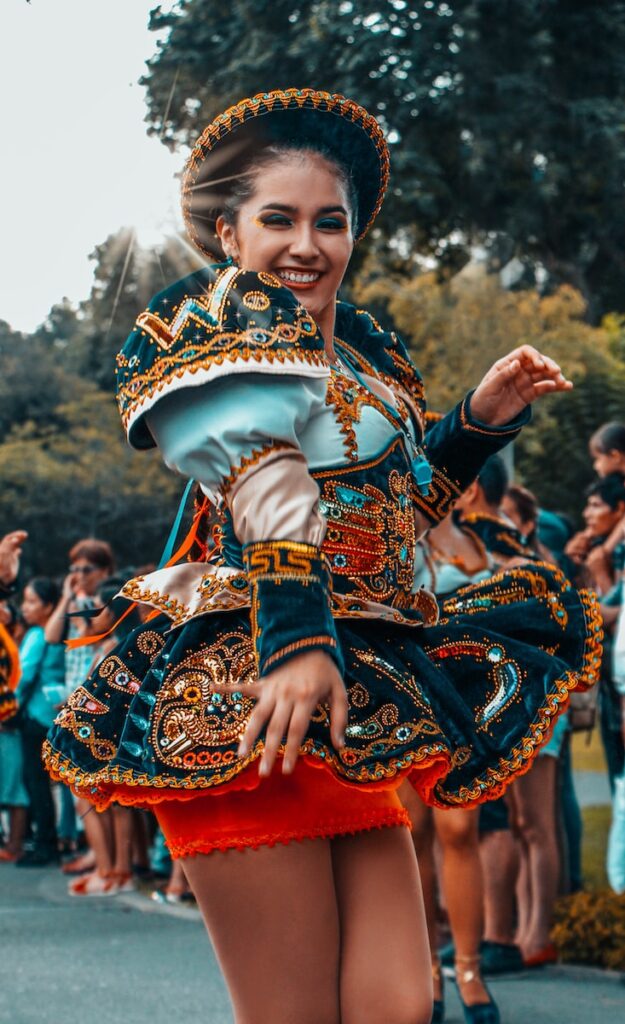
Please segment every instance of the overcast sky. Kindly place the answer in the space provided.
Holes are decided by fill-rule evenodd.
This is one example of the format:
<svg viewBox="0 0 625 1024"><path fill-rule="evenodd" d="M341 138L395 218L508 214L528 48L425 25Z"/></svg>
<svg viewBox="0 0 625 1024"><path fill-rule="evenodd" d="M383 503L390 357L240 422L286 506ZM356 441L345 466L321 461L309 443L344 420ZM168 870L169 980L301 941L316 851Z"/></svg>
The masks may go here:
<svg viewBox="0 0 625 1024"><path fill-rule="evenodd" d="M0 0L0 36L3 44L0 65L0 110L3 128L0 167L0 316L16 329L30 331L44 319L51 305L67 295L75 304L89 293L92 271L88 258L95 245L123 226L136 226L140 242L151 244L180 227L178 183L174 176L184 162L184 154L171 154L157 139L146 136L144 90L136 83L155 48L155 35L147 31L148 13L158 0L7 0Z"/></svg>

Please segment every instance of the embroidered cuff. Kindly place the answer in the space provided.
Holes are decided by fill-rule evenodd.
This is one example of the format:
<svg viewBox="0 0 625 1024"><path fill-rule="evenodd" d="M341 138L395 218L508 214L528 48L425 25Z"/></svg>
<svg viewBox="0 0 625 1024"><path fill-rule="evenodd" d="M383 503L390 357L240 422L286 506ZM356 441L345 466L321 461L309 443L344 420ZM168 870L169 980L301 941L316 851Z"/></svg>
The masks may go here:
<svg viewBox="0 0 625 1024"><path fill-rule="evenodd" d="M243 549L243 558L250 585L252 632L260 674L264 675L304 650L320 649L331 655L342 673L343 663L330 604L331 578L326 561L319 548L309 544L281 540L248 543Z"/></svg>
<svg viewBox="0 0 625 1024"><path fill-rule="evenodd" d="M417 507L432 524L438 523L449 514L458 497L478 475L483 465L490 456L498 452L514 439L531 418L531 407L527 406L515 419L501 426L491 426L480 422L471 415L470 402L473 392L470 392L461 403L443 418L431 426L425 437L425 454L432 468L433 478L427 495L420 494L416 489L413 498Z"/></svg>

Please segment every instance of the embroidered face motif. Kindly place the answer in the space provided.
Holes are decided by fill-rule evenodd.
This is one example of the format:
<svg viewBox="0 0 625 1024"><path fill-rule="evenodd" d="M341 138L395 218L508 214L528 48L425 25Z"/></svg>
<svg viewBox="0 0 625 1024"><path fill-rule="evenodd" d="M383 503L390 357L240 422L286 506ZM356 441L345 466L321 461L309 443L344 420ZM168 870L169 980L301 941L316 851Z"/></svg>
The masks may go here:
<svg viewBox="0 0 625 1024"><path fill-rule="evenodd" d="M282 157L260 170L256 176L254 194L241 205L234 226L220 217L216 225L225 251L244 269L269 272L278 277L296 296L315 319L324 335L324 326L332 333L336 295L349 261L353 246L351 216L346 191L331 164L318 155L301 153Z"/></svg>

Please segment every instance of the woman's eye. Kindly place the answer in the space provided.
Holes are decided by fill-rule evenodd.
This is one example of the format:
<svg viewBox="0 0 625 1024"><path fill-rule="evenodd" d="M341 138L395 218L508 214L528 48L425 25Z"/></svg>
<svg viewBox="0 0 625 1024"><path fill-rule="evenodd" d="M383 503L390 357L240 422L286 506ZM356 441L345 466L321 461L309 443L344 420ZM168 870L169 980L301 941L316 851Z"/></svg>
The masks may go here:
<svg viewBox="0 0 625 1024"><path fill-rule="evenodd" d="M291 220L283 214L276 213L265 215L261 218L260 223L265 226L291 226Z"/></svg>
<svg viewBox="0 0 625 1024"><path fill-rule="evenodd" d="M318 221L316 225L318 229L335 231L346 230L347 226L345 221L337 218L327 217Z"/></svg>

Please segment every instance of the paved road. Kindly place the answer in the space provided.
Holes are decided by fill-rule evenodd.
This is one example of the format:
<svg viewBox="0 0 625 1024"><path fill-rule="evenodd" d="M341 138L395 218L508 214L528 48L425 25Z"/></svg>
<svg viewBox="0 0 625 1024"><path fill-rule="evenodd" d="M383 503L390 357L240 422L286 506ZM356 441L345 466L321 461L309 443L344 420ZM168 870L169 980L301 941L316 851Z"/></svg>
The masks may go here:
<svg viewBox="0 0 625 1024"><path fill-rule="evenodd" d="M0 863L0 1024L83 1024L94 1019L113 1024L169 1024L177 1020L189 1024L233 1024L227 996L197 913L186 908L159 908L140 895L84 902L66 896L64 879L57 870L21 870ZM528 1019L541 1024L614 1024L625 1019L625 986L617 976L583 969L552 968L495 981L491 985L501 1007L503 1024L527 1024ZM448 984L448 1022L459 1024L463 1018L452 986Z"/></svg>

